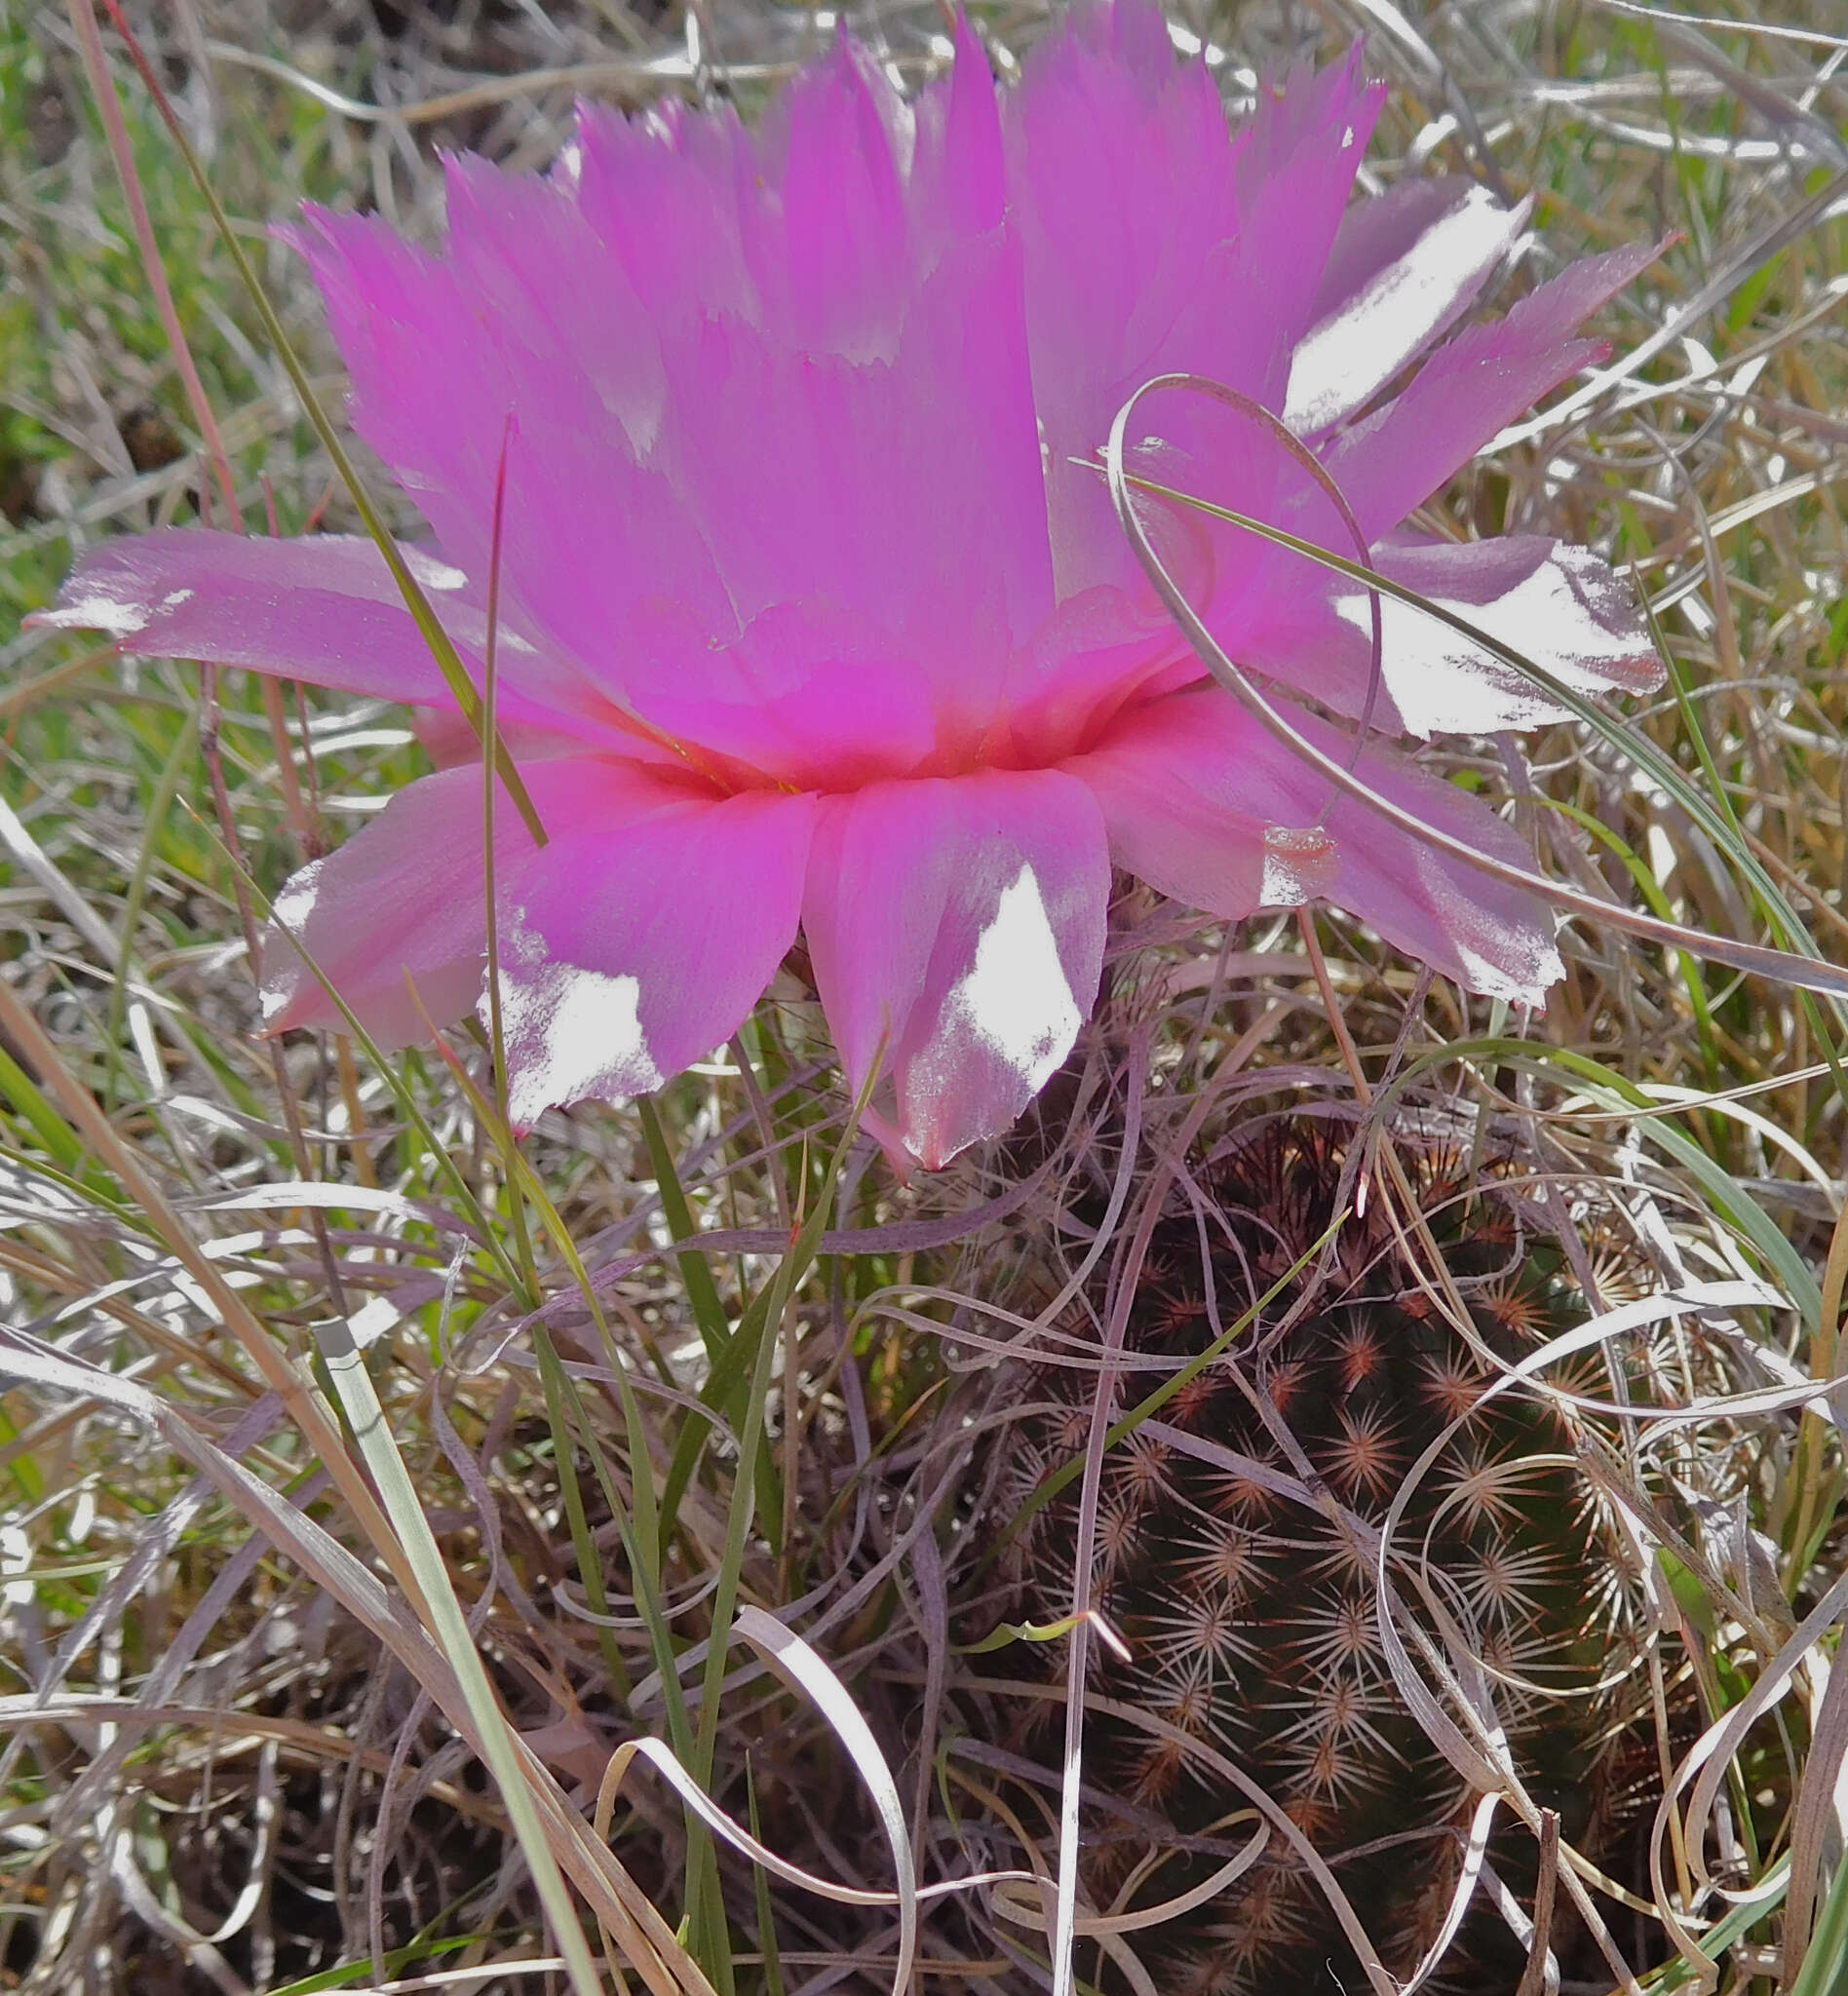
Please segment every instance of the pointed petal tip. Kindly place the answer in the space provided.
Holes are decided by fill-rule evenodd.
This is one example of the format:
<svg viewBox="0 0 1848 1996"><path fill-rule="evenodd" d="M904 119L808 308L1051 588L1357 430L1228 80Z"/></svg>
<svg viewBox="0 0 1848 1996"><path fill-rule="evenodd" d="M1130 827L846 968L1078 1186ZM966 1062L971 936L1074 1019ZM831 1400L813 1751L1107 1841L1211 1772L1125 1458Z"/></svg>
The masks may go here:
<svg viewBox="0 0 1848 1996"><path fill-rule="evenodd" d="M641 769L605 760L551 767L540 805L561 829L503 877L509 911L501 933L500 996L508 1062L510 1115L529 1123L550 1107L589 1100L617 1101L652 1092L734 1033L761 995L795 935L814 807L809 797L748 793L715 800L695 797Z"/></svg>
<svg viewBox="0 0 1848 1996"><path fill-rule="evenodd" d="M1481 996L1525 1005L1544 1013L1549 993L1565 976L1565 967L1554 937L1534 932L1529 936L1530 952L1524 960L1513 960L1512 953L1496 960L1473 955L1467 948L1458 950L1462 962L1452 973L1465 989Z"/></svg>
<svg viewBox="0 0 1848 1996"><path fill-rule="evenodd" d="M901 1186L908 1188L920 1169L930 1171L942 1167L924 1162L908 1146L897 1125L869 1105L861 1116L861 1129L877 1146Z"/></svg>
<svg viewBox="0 0 1848 1996"><path fill-rule="evenodd" d="M823 1006L851 1082L864 1082L885 1038L902 1141L927 1170L941 1170L965 1148L1008 1130L1063 1059L1095 1001L1100 971L1109 873L1102 814L1085 784L1059 771L1043 769L877 786L830 803L820 824L804 901L803 923Z"/></svg>

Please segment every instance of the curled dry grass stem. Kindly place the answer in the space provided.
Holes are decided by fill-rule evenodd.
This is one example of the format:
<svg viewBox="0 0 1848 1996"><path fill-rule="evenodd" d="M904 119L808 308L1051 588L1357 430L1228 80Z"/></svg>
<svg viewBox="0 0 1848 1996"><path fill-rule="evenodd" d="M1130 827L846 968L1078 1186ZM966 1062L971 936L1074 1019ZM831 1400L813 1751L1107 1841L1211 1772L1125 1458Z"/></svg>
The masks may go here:
<svg viewBox="0 0 1848 1996"><path fill-rule="evenodd" d="M1184 387L1241 406L1244 401L1202 376L1173 375L1149 381L1117 414L1106 455L1106 471L1120 521L1168 607L1214 677L1294 751L1337 787L1410 835L1500 881L1526 889L1574 914L1621 928L1639 937L1842 1001L1848 998L1848 974L1822 957L1800 921L1739 834L1642 736L1626 734L1617 720L1518 650L1416 591L1257 518L1127 473L1122 467L1126 428L1142 394ZM1439 830L1386 798L1297 732L1216 644L1170 577L1127 493L1133 488L1192 508L1287 549L1433 617L1528 678L1641 764L1711 835L1733 847L1735 862L1750 874L1778 925L1802 953L1771 950L1732 938L1708 935L1581 893L1531 870L1506 864Z"/></svg>

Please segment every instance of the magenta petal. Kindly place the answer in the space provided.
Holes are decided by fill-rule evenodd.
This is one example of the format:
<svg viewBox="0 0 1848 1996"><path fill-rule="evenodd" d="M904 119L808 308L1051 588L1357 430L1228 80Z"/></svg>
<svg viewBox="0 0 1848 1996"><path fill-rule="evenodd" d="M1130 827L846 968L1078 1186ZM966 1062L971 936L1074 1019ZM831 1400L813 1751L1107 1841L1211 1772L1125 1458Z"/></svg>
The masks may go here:
<svg viewBox="0 0 1848 1996"><path fill-rule="evenodd" d="M1555 918L1543 899L1496 880L1387 823L1276 742L1227 694L1214 686L1174 694L1124 714L1099 751L1067 765L1073 774L1095 786L1109 821L1114 853L1160 888L1229 917L1319 895L1360 916L1393 944L1479 992L1538 1003L1563 971L1554 944ZM1356 774L1381 795L1488 856L1533 871L1532 856L1515 831L1461 788L1420 771L1385 746L1367 745L1356 764ZM1334 728L1288 703L1278 703L1298 731L1330 755L1347 759L1353 744Z"/></svg>
<svg viewBox="0 0 1848 1996"><path fill-rule="evenodd" d="M1200 666L1178 638L1174 622L1164 607L1114 587L1098 586L1060 602L1041 627L1015 667L1005 736L997 732L995 760L1013 765L1051 766L1095 737L1115 711L1136 698L1150 697L1173 672L1180 674L1177 684L1200 677ZM1171 557L1171 571L1186 568L1171 537L1164 551ZM1174 518L1163 508L1155 536L1158 548L1164 548L1160 526Z"/></svg>
<svg viewBox="0 0 1848 1996"><path fill-rule="evenodd" d="M1278 92L1263 87L1238 160L1240 218L1239 275L1244 295L1261 287L1263 311L1240 315L1264 325L1271 345L1251 358L1262 363L1261 389L1252 391L1267 407L1281 407L1290 373L1292 352L1319 315L1329 260L1348 212L1348 198L1385 97L1385 87L1367 81L1363 46L1357 43L1345 60L1319 71L1302 65ZM1204 335L1233 300L1201 298L1197 303Z"/></svg>
<svg viewBox="0 0 1848 1996"><path fill-rule="evenodd" d="M1073 13L1069 29L1037 51L1003 112L1010 176L1025 252L1026 298L1034 391L1045 434L1053 557L1061 599L1099 582L1129 580L1130 562L1100 481L1067 462L1097 452L1126 393L1152 373L1163 336L1216 248L1236 243L1236 185L1223 107L1203 64L1178 69L1156 8L1132 5ZM1135 60L1118 62L1101 40L1111 33L1133 42ZM1145 225L1155 211L1166 218L1159 229Z"/></svg>
<svg viewBox="0 0 1848 1996"><path fill-rule="evenodd" d="M1212 714L1213 735L1196 755L1171 767L1168 758L1179 723L1196 710L1177 703L1200 696L1171 696L1135 709L1117 721L1100 748L1068 760L1066 770L1090 787L1102 812L1113 863L1177 901L1225 919L1243 919L1263 905L1291 903L1306 897L1287 892L1282 881L1265 876L1265 820L1236 805L1237 772L1259 746L1259 731L1226 696L1219 694Z"/></svg>
<svg viewBox="0 0 1848 1996"><path fill-rule="evenodd" d="M504 796L495 814L502 979L511 1112L524 1126L552 1103L625 1095L655 1087L732 1033L764 988L796 931L814 801L761 791L717 800L617 758L579 756L526 765L521 772L554 837L536 850ZM425 1037L425 1019L445 1024L477 1005L485 962L481 771L467 766L430 776L400 792L375 824L292 878L279 898L262 957L266 1019L272 1029L341 1024L340 1015L287 938L294 934L369 1032L389 1049ZM408 972L424 1012L404 988Z"/></svg>
<svg viewBox="0 0 1848 1996"><path fill-rule="evenodd" d="M1326 898L1359 916L1393 945L1479 993L1537 1006L1564 972L1555 941L1558 924L1550 902L1535 894L1504 884L1389 825L1356 799L1344 798L1331 807L1325 823L1336 844L1336 871ZM1384 747L1369 747L1361 757L1356 772L1371 788L1434 827L1494 859L1534 871L1534 856L1521 836L1482 802ZM1307 803L1305 780L1321 788L1322 781L1291 756L1275 794ZM1345 751L1346 738L1306 713L1295 716L1299 730L1332 754ZM1289 752L1272 747L1269 752L1280 760Z"/></svg>
<svg viewBox="0 0 1848 1996"><path fill-rule="evenodd" d="M366 537L322 535L285 541L176 527L110 542L86 553L65 582L56 604L30 621L57 629L103 629L135 655L192 660L244 669L451 712L456 704L375 545ZM625 740L618 716L570 668L540 651L503 619L499 651L501 717L508 730L604 743ZM478 689L481 685L485 621L476 582L425 549L401 550Z"/></svg>
<svg viewBox="0 0 1848 1996"><path fill-rule="evenodd" d="M757 616L732 644L714 649L688 643L682 627L665 614L659 626L639 624L635 638L638 658L647 660L647 719L664 730L795 788L845 788L873 778L909 775L928 760L936 743L936 722L928 677L895 637L867 620L816 599L774 605Z"/></svg>
<svg viewBox="0 0 1848 1996"><path fill-rule="evenodd" d="M1008 198L999 104L984 48L965 13L958 9L955 29L955 58L949 74L931 84L917 100L914 178L922 191L921 207L928 219L921 249L935 249L930 239L941 231L945 241L959 234L982 234L1002 224Z"/></svg>
<svg viewBox="0 0 1848 1996"><path fill-rule="evenodd" d="M1112 9L1079 10L1071 29L1036 51L1003 113L1010 174L1026 259L1027 310L1034 386L1044 429L1055 567L1061 598L1099 583L1133 581L1136 571L1100 480L1073 464L1100 448L1118 407L1139 384L1164 371L1194 371L1275 407L1282 404L1293 343L1308 327L1323 270L1380 99L1354 62L1292 77L1282 96L1266 92L1245 134L1229 142L1223 105L1204 62L1176 65L1159 11L1135 0ZM1160 434L1184 450L1191 406L1172 399Z"/></svg>
<svg viewBox="0 0 1848 1996"><path fill-rule="evenodd" d="M1330 427L1363 406L1461 317L1520 238L1531 205L1506 209L1481 184L1457 177L1410 180L1347 210L1315 304L1315 322L1294 350L1284 414L1292 429L1304 437Z"/></svg>
<svg viewBox="0 0 1848 1996"><path fill-rule="evenodd" d="M435 768L443 771L467 762L480 770L482 747L474 727L455 710L414 709L410 728ZM529 761L556 759L612 744L564 734L550 726L507 720L504 710L496 715L500 741L522 770ZM641 738L622 736L617 752L634 752L637 758L680 772L685 768L680 758Z"/></svg>
<svg viewBox="0 0 1848 1996"><path fill-rule="evenodd" d="M935 710L980 730L999 696L1008 655L1052 607L1052 582L1036 431L1020 323L1018 259L1001 237L982 242L936 271L910 307L896 354L868 367L783 347L762 331L734 320L711 321L674 356L674 412L656 452L724 556L725 582L737 616L748 623L774 606L806 596L822 616L842 613L894 633L900 674L923 673ZM651 712L646 673L638 674L637 705ZM697 668L705 647L686 653Z"/></svg>
<svg viewBox="0 0 1848 1996"><path fill-rule="evenodd" d="M339 216L309 207L299 227L278 232L308 257L353 386L350 412L359 431L418 499L441 539L467 565L484 568L500 442L514 396L506 365L490 324L474 312L447 263L408 245L376 217Z"/></svg>
<svg viewBox="0 0 1848 1996"><path fill-rule="evenodd" d="M601 251L567 174L543 178L500 170L467 154L445 160L447 265L460 299L493 300L497 351L509 370L522 424L543 426L550 415L592 423L608 440L640 449L660 420L667 391L655 329L624 271ZM544 386L556 401L535 406L535 391ZM487 411L487 435L492 440L501 411ZM561 269L572 273L568 285L558 282ZM486 344L476 332L476 352ZM462 421L481 421L473 411Z"/></svg>
<svg viewBox="0 0 1848 1996"><path fill-rule="evenodd" d="M601 106L580 103L574 161L579 206L605 251L615 258L666 344L708 314L757 320L762 309L746 250L746 215L761 199L754 144L729 104L700 114L672 96L634 120Z"/></svg>
<svg viewBox="0 0 1848 1996"><path fill-rule="evenodd" d="M261 976L265 1022L273 1032L298 1027L345 1028L342 1015L289 940L296 937L369 1034L388 1051L427 1038L426 1021L450 1023L474 1007L482 980L485 931L482 856L482 782L480 768L461 767L428 777L396 793L379 818L328 855L294 874L275 900L276 920L263 939ZM504 797L496 814L496 846L509 859L531 843ZM405 987L408 975L424 1013Z"/></svg>
<svg viewBox="0 0 1848 1996"><path fill-rule="evenodd" d="M758 225L745 237L758 290L781 336L802 350L861 359L888 356L896 342L908 288L907 221L899 154L908 152L913 114L866 49L840 32L827 58L802 73L766 112L756 140L760 174L781 198L758 211Z"/></svg>
<svg viewBox="0 0 1848 1996"><path fill-rule="evenodd" d="M1588 550L1542 536L1509 536L1489 541L1461 543L1383 541L1372 552L1373 566L1513 647L1581 693L1645 692L1662 683L1663 670L1634 588ZM1416 606L1381 596L1382 672L1370 721L1378 731L1487 733L1559 719L1570 711L1532 682ZM1274 621L1240 632L1235 649L1244 661L1343 713L1358 715L1366 709L1372 657L1370 596L1365 588L1325 572L1314 585L1268 606Z"/></svg>
<svg viewBox="0 0 1848 1996"><path fill-rule="evenodd" d="M58 630L102 630L139 656L184 658L261 671L405 703L450 704L441 672L405 609L376 546L366 539L332 535L274 541L197 529L172 528L108 542L87 552L64 581L56 603L31 621ZM426 557L412 556L412 568L449 622L448 586L462 583L461 574ZM480 633L455 629L451 633L464 645Z"/></svg>
<svg viewBox="0 0 1848 1996"><path fill-rule="evenodd" d="M1325 458L1369 539L1387 532L1448 480L1501 430L1556 386L1594 362L1606 350L1600 341L1572 339L1577 326L1657 258L1658 250L1639 245L1582 259L1519 302L1503 321L1468 328L1430 358L1396 401L1338 439Z"/></svg>
<svg viewBox="0 0 1848 1996"><path fill-rule="evenodd" d="M555 836L505 875L500 979L511 1118L524 1128L548 1107L592 1097L612 1100L650 1091L727 1040L754 1005L795 937L815 807L813 798L756 791L721 798L689 792L616 760L576 759L533 771L536 801Z"/></svg>
<svg viewBox="0 0 1848 1996"><path fill-rule="evenodd" d="M851 795L823 800L803 903L803 925L822 1001L852 1084L864 1084L884 1042L884 1070L896 1083L900 1125L905 1143L931 1170L1012 1123L1064 1057L1096 997L1110 876L1099 807L1083 785L1059 771L989 772L957 779L873 785Z"/></svg>
<svg viewBox="0 0 1848 1996"><path fill-rule="evenodd" d="M485 576L497 477L505 447L507 476L501 576L506 615L613 699L634 704L622 636L638 604L667 596L680 604L710 638L734 636L738 620L701 527L664 475L638 455L661 420L661 367L654 334L624 280L561 187L472 167L452 173L448 189L457 226L449 258L424 256L371 220L310 211L293 239L309 255L354 386L354 425L397 475L455 559ZM519 678L520 661L505 661L510 685ZM570 269L571 283L545 282ZM620 349L622 364L597 357Z"/></svg>

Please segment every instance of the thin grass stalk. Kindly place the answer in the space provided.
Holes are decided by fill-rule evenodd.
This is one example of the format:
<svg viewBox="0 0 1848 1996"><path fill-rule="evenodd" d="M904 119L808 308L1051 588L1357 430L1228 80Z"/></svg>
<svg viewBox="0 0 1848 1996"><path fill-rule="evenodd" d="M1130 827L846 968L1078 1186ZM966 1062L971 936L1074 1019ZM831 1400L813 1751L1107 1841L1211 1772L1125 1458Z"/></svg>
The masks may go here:
<svg viewBox="0 0 1848 1996"><path fill-rule="evenodd" d="M699 1230L683 1189L653 1099L638 1096L636 1107L657 1186L663 1212L676 1243L696 1243ZM706 1348L709 1362L717 1364L732 1335L728 1316L718 1295L706 1255L697 1246L686 1248L676 1257L689 1302Z"/></svg>
<svg viewBox="0 0 1848 1996"><path fill-rule="evenodd" d="M1163 1381L1107 1428L1102 1444L1106 1453L1131 1436L1261 1320L1263 1312L1319 1259L1335 1238L1349 1214L1344 1208L1313 1245L1237 1319L1194 1356L1163 1377ZM1083 1473L1086 1456L1078 1453L1046 1475L1011 1515L977 1568L978 1575L985 1574L1033 1516ZM1055 1626L1061 1632L1072 1624L1068 1619Z"/></svg>
<svg viewBox="0 0 1848 1996"><path fill-rule="evenodd" d="M419 1137L468 1221L473 1235L494 1259L508 1288L518 1294L521 1290L522 1273L509 1257L469 1181L437 1135L424 1111L399 1070L385 1056L307 948L305 939L279 919L275 908L261 894L247 871L242 873L247 886L257 899L267 921L284 936L340 1014L348 1035L359 1044L389 1088L400 1110ZM406 984L441 1052L440 1033L423 1009L414 987ZM227 854L234 866L242 864Z"/></svg>
<svg viewBox="0 0 1848 1996"><path fill-rule="evenodd" d="M596 1453L595 1436L581 1416L575 1426L567 1409L562 1385L564 1372L549 1334L542 1324L535 1327L533 1339L563 1504L579 1573L589 1608L596 1619L596 1633L604 1668L619 1697L628 1701L633 1688L611 1620L611 1612L597 1550L590 1526L575 1460L575 1448L581 1440L588 1457Z"/></svg>
<svg viewBox="0 0 1848 1996"><path fill-rule="evenodd" d="M344 1324L329 1326L322 1341L325 1361L422 1593L429 1622L476 1723L480 1746L508 1812L577 1996L600 1996L599 1980L576 1907L568 1892L526 1780L510 1724L489 1680L439 1548L374 1390L361 1351Z"/></svg>
<svg viewBox="0 0 1848 1996"><path fill-rule="evenodd" d="M1837 1478L1835 1499L1825 1508L1822 1487L1825 1426L1817 1415L1807 1412L1800 1425L1793 1473L1799 1492L1786 1555L1786 1591L1793 1595L1807 1572L1822 1532L1826 1530L1839 1498L1840 1482ZM1848 1284L1848 1203L1842 1205L1831 1232L1809 1354L1809 1373L1819 1384L1835 1382L1839 1359L1839 1334L1845 1287Z"/></svg>
<svg viewBox="0 0 1848 1996"><path fill-rule="evenodd" d="M501 984L495 847L496 762L487 746L498 739L495 725L500 583L509 450L517 429L511 409L504 422L496 470L491 518L485 611L486 631L483 648L481 756L482 860L486 967L485 980L495 1106L494 1137L502 1158L503 1177L518 1265L524 1279L522 1304L528 1310L538 1308L541 1292L527 1228L520 1173L515 1160L517 1145L508 1111L506 1050ZM555 1440L564 1450L568 1472L568 1442L555 1434Z"/></svg>
<svg viewBox="0 0 1848 1996"><path fill-rule="evenodd" d="M624 1550L637 1611L646 1629L656 1667L671 1745L683 1766L692 1764L694 1738L671 1630L661 1605L661 1561L666 1550L657 1511L648 1432L623 1357L617 1349L593 1284L562 1218L522 1159L527 1193L573 1276L602 1344L623 1413L630 1464L631 1499L627 1505L598 1450L591 1457ZM573 1380L558 1367L559 1391L581 1432L589 1436L592 1428ZM705 1823L689 1809L685 1822L689 1847L711 1838Z"/></svg>
<svg viewBox="0 0 1848 1996"><path fill-rule="evenodd" d="M167 343L206 447L232 530L242 532L243 522L225 444L180 323L156 240L119 100L109 74L93 0L66 0L66 7L129 211L132 229Z"/></svg>
<svg viewBox="0 0 1848 1996"><path fill-rule="evenodd" d="M87 77L103 122L110 151L125 197L139 255L171 354L207 450L232 531L243 532L244 524L226 446L180 322L157 244L119 102L108 72L93 0L66 0L66 11L75 28ZM296 779L280 686L265 677L262 698L283 787L288 821L299 844L304 844L312 829Z"/></svg>
<svg viewBox="0 0 1848 1996"><path fill-rule="evenodd" d="M775 1923L775 1911L769 1889L768 1877L762 1866L754 1866L752 1875L765 1996L787 1996ZM745 1760L749 1825L753 1838L762 1841L762 1827L751 1755L747 1753Z"/></svg>
<svg viewBox="0 0 1848 1996"><path fill-rule="evenodd" d="M113 1109L117 1102L116 1085L120 1075L120 1050L132 965L135 954L135 938L147 890L157 841L167 814L198 743L198 716L190 712L178 733L160 771L148 805L145 829L130 880L121 922L120 941L105 1025L104 1054L108 1063L105 1107Z"/></svg>
<svg viewBox="0 0 1848 1996"><path fill-rule="evenodd" d="M390 532L312 388L306 372L219 200L117 0L104 0L105 7L201 195L299 401L387 567L464 717L481 741L491 745L493 761L536 844L546 844L544 827L503 740L484 734L481 699L454 645ZM85 6L89 0L71 0L72 5Z"/></svg>
<svg viewBox="0 0 1848 1996"><path fill-rule="evenodd" d="M1820 1321L1821 1295L1814 1274L1781 1228L1720 1164L1668 1120L1663 1104L1651 1100L1636 1084L1602 1062L1566 1047L1538 1048L1531 1042L1507 1037L1450 1042L1410 1056L1399 1074L1377 1091L1384 1106L1440 1067L1478 1059L1552 1078L1556 1068L1578 1078L1588 1095L1621 1117L1629 1107L1640 1112L1635 1119L1662 1148L1687 1169L1718 1211L1764 1259L1791 1303L1810 1326Z"/></svg>

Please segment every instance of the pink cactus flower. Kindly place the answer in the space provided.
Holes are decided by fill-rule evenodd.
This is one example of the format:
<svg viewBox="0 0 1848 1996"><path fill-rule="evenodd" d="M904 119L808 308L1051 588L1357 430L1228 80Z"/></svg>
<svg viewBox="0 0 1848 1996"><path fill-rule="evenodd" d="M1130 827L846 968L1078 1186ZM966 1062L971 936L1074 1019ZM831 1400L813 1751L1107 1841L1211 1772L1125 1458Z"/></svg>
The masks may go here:
<svg viewBox="0 0 1848 1996"><path fill-rule="evenodd" d="M433 530L410 558L480 682L497 465L511 413L498 645L502 727L549 837L537 847L506 802L495 817L511 1113L652 1090L735 1032L800 934L849 1080L859 1086L884 1043L888 1113L927 1168L1010 1126L1066 1054L1097 994L1113 863L1217 919L1325 897L1472 990L1535 1002L1561 973L1548 905L1402 833L1306 769L1208 677L1136 562L1096 464L1117 409L1151 376L1190 370L1282 415L1339 483L1382 569L1521 645L1577 688L1650 687L1658 669L1626 587L1585 551L1526 535L1475 544L1403 535L1400 524L1502 428L1601 353L1574 329L1650 259L1629 249L1571 265L1494 322L1455 328L1521 240L1525 218L1463 180L1414 179L1349 205L1380 98L1355 62L1293 78L1234 131L1205 65L1178 63L1155 7L1126 0L1071 15L1003 91L965 23L950 72L907 103L868 54L844 36L748 132L730 112L582 110L575 141L545 178L450 162L446 253L417 250L378 221L311 211L293 238L311 260L354 385L353 419ZM1145 518L1165 563L1220 644L1377 790L1487 853L1522 863L1521 841L1484 803L1414 767L1386 737L1528 726L1557 710L1435 623L1388 602L1377 685L1367 595L1296 555L1151 497ZM178 529L103 545L81 559L47 623L108 630L136 654L208 660L448 711L455 706L370 542L327 535L279 542ZM277 912L383 1044L421 1035L404 974L439 1022L481 1003L485 962L480 768L460 761L406 787L373 825L289 881ZM1129 467L1352 554L1353 539L1319 487L1259 424L1203 397L1166 389L1140 403ZM261 972L272 1029L339 1022L286 938L272 936ZM1359 744L1287 696L1366 725Z"/></svg>

